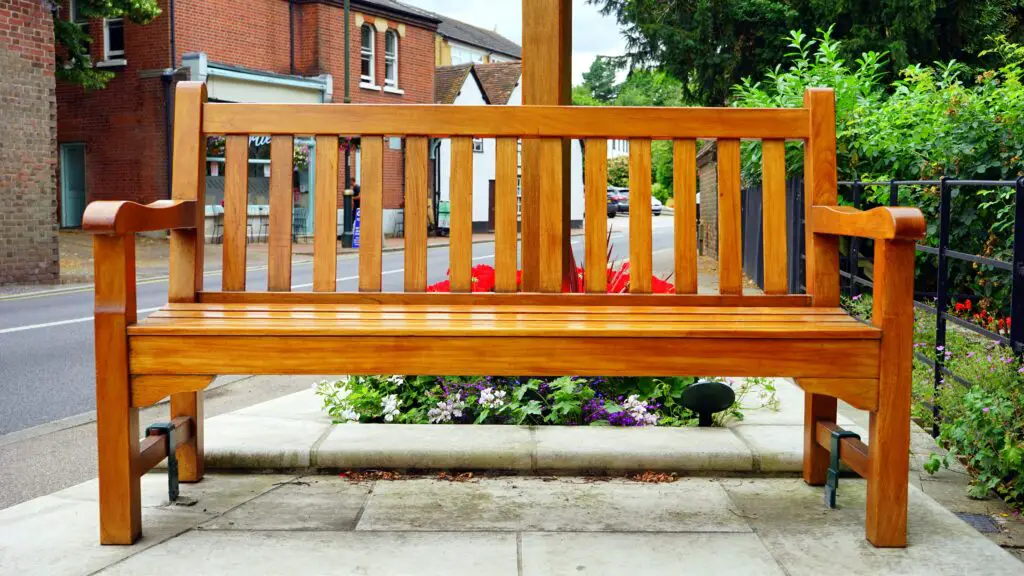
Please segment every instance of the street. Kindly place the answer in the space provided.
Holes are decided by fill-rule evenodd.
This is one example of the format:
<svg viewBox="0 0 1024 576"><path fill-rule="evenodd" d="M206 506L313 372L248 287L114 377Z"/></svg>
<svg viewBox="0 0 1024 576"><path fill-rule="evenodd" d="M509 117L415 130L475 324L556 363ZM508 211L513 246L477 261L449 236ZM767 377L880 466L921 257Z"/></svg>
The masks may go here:
<svg viewBox="0 0 1024 576"><path fill-rule="evenodd" d="M0 298L0 436L31 427L94 410L93 297L91 286L84 286L76 291L62 290ZM137 297L140 318L166 303L167 282L164 278L140 282ZM400 251L382 254L383 290L393 292L402 291L404 254ZM338 291L355 291L357 287L358 256L353 254L338 257ZM628 257L628 218L623 215L609 221L612 226L613 259L619 260ZM448 268L448 247L440 246L428 250L428 281L432 283L444 279ZM654 218L653 247L655 251L672 249L672 216L667 214ZM310 291L312 284L312 264L307 260L293 264L293 291ZM473 245L473 264L493 263L494 250L492 241ZM247 286L254 290L266 289L267 271L259 266L247 272ZM671 254L667 259L655 254L655 272L660 275L671 272ZM219 271L211 271L205 277L206 289L217 290L221 284ZM572 243L577 262L581 262L583 255L583 236L573 236ZM219 250L220 246L208 246L207 250Z"/></svg>

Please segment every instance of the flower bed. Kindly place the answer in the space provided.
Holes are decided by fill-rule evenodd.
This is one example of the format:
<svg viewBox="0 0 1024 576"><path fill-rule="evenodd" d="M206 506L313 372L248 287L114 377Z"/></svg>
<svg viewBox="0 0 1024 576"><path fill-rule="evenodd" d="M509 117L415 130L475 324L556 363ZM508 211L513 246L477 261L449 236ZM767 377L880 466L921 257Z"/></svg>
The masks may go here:
<svg viewBox="0 0 1024 576"><path fill-rule="evenodd" d="M591 378L577 377L543 378L406 376L355 376L333 381L326 380L314 384L315 393L322 398L324 411L337 423L368 422L427 424L597 425L624 426L696 426L698 416L681 405L682 392L696 380L690 377ZM742 419L744 411L759 409L778 409L778 404L772 380L763 378L725 379L737 394L733 406L717 415L716 422L720 424L727 419Z"/></svg>

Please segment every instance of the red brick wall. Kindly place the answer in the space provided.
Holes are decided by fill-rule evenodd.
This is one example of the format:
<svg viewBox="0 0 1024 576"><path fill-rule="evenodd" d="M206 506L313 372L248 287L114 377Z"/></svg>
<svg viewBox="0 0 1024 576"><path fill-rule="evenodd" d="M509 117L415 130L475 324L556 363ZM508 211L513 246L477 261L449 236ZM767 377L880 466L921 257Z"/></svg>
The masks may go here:
<svg viewBox="0 0 1024 576"><path fill-rule="evenodd" d="M39 0L0 0L0 105L3 109L3 120L0 124L0 257L0 285L10 283L50 283L59 281L59 268L55 196L56 126L53 31L51 14Z"/></svg>
<svg viewBox="0 0 1024 576"><path fill-rule="evenodd" d="M169 36L169 19L166 0L160 2L164 12L147 26L125 24L125 67L106 68L116 74L104 90L87 91L74 83L59 82L57 88L58 141L62 143L81 142L86 143L86 175L87 201L107 199L126 199L146 203L167 197L164 88L161 71L170 67ZM94 38L90 52L94 63L103 60L103 20L97 19L89 22L89 33ZM61 15L69 14L65 7Z"/></svg>
<svg viewBox="0 0 1024 576"><path fill-rule="evenodd" d="M290 73L289 28L289 4L286 0L176 0L176 51L179 65L183 54L190 52L206 52L209 61L284 74Z"/></svg>

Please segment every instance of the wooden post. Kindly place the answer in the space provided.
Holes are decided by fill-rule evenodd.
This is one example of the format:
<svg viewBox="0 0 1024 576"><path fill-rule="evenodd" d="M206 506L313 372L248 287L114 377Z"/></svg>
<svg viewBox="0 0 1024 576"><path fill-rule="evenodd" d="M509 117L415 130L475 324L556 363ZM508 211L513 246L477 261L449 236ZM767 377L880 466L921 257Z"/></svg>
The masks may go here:
<svg viewBox="0 0 1024 576"><path fill-rule="evenodd" d="M867 477L866 532L868 540L877 547L906 547L909 452L913 340L913 302L915 255L916 248L913 240L875 241L874 292L872 322L882 330L879 382L878 410L870 414L869 433L869 473Z"/></svg>
<svg viewBox="0 0 1024 576"><path fill-rule="evenodd" d="M564 138L556 151L552 146L543 147L539 139L522 139L522 262L524 291L537 291L542 289L541 281L542 259L548 270L553 266L551 259L560 259L563 279L567 279L571 252L569 241L570 199L570 141ZM571 0L523 0L523 105L571 105L571 23L572 19ZM557 231L562 240L559 247L546 244L541 250L541 221L545 213L549 215L560 211L561 230ZM544 177L556 177L561 183L561 194L552 193L546 194L541 182ZM547 282L543 288L552 292L552 283Z"/></svg>
<svg viewBox="0 0 1024 576"><path fill-rule="evenodd" d="M170 232L170 270L168 302L197 302L197 292L203 290L205 234L205 173L206 139L202 129L203 108L207 100L206 84L201 82L178 82L174 106L173 175L172 195L174 200L196 200L196 227L192 229L177 229ZM203 390L171 395L171 417L186 416L192 418L194 426L190 440L178 449L179 479L186 482L198 482L203 477Z"/></svg>
<svg viewBox="0 0 1024 576"><path fill-rule="evenodd" d="M136 321L135 267L134 235L98 235L93 238L95 270L95 309L96 403L100 518L100 544L132 544L141 536L141 505L139 453L138 409L132 406L128 360L127 326Z"/></svg>
<svg viewBox="0 0 1024 576"><path fill-rule="evenodd" d="M830 89L812 88L805 91L804 106L810 110L809 137L805 145L805 214L810 214L812 205L837 205L836 136L834 92ZM813 306L834 307L839 305L838 236L814 234L806 225L806 289L813 299ZM830 452L816 443L815 436L817 421L836 421L837 403L836 398L805 392L803 480L812 486L825 484Z"/></svg>

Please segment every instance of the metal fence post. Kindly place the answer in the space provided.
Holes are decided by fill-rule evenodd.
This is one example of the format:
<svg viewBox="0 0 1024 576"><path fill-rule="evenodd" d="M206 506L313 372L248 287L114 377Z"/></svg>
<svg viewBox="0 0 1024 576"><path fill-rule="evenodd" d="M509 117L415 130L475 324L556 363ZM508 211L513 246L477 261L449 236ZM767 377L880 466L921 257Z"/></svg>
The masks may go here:
<svg viewBox="0 0 1024 576"><path fill-rule="evenodd" d="M899 187L895 179L890 179L890 194L889 198L890 206L895 207L899 206Z"/></svg>
<svg viewBox="0 0 1024 576"><path fill-rule="evenodd" d="M936 294L936 324L934 381L933 416L932 436L937 437L939 433L939 422L940 414L938 398L940 388L944 379L944 367L946 336L946 318L948 281L947 258L946 252L949 239L949 230L951 206L951 197L950 188L944 175L940 180L940 212L938 256Z"/></svg>
<svg viewBox="0 0 1024 576"><path fill-rule="evenodd" d="M849 276L848 293L850 298L854 298L858 295L859 291L857 283L857 275L859 266L858 243L858 238L850 236L849 241L848 267ZM852 200L854 209L861 209L861 201L862 183L858 177L853 184Z"/></svg>
<svg viewBox="0 0 1024 576"><path fill-rule="evenodd" d="M1011 292L1010 340L1013 350L1020 354L1024 348L1024 176L1020 176L1015 183L1015 212L1013 258Z"/></svg>

